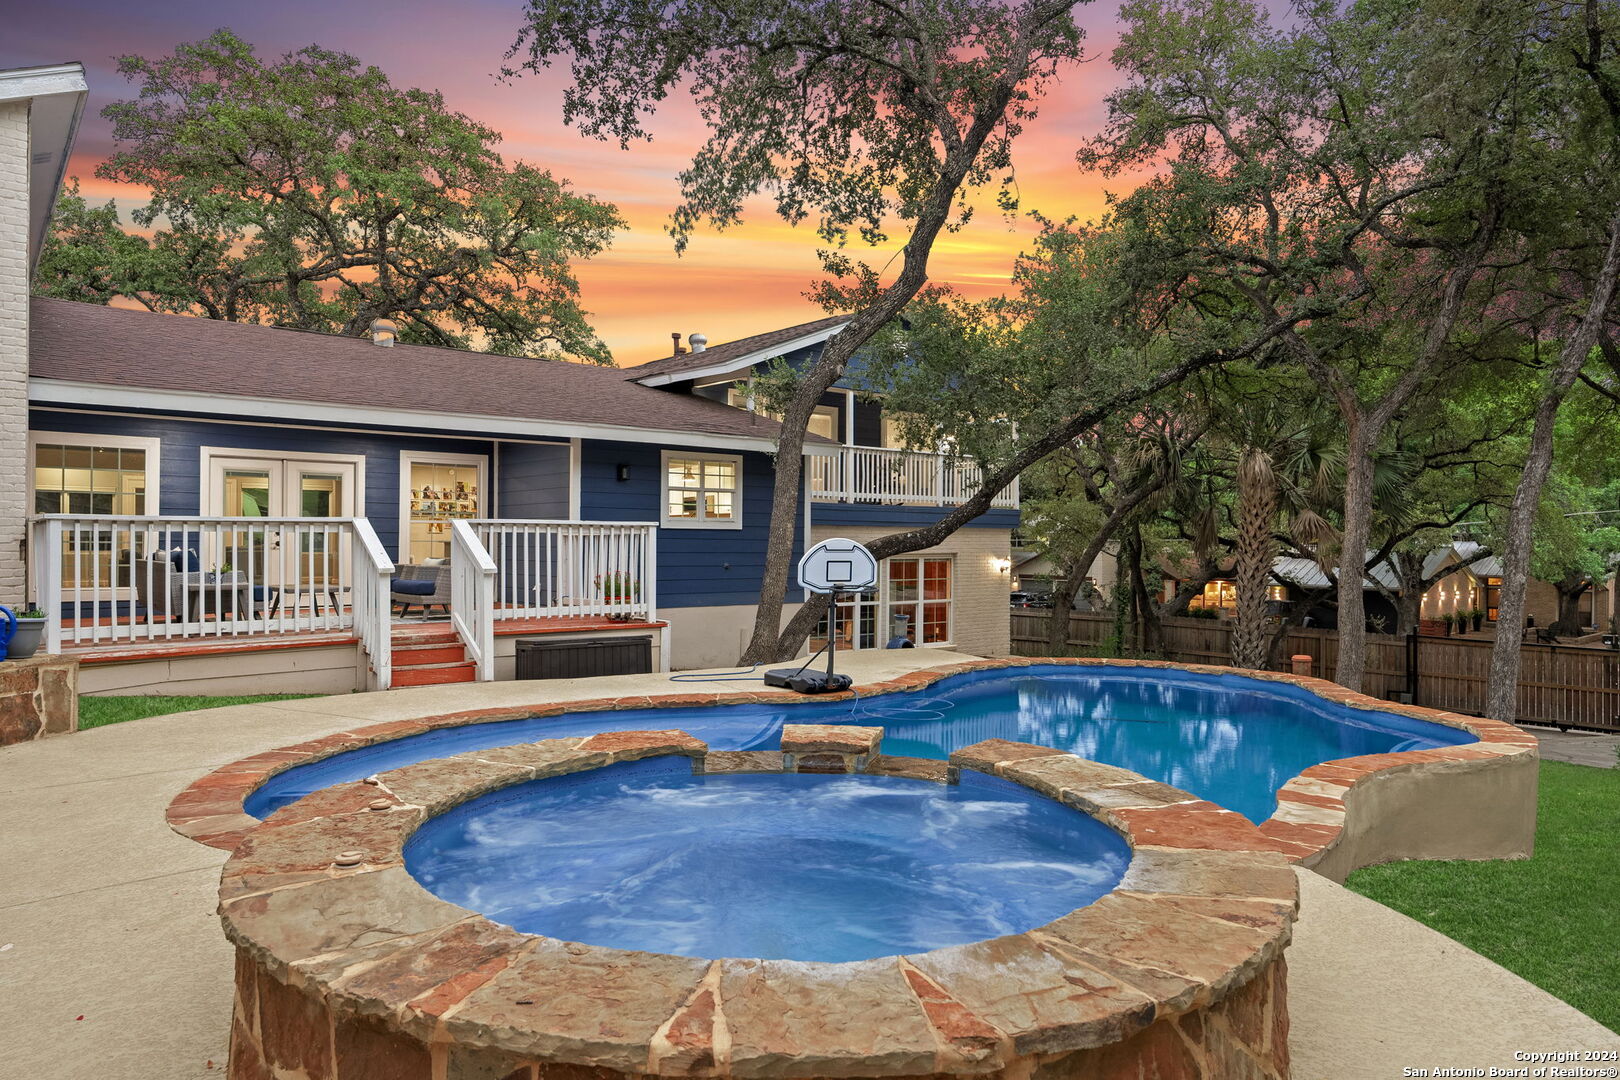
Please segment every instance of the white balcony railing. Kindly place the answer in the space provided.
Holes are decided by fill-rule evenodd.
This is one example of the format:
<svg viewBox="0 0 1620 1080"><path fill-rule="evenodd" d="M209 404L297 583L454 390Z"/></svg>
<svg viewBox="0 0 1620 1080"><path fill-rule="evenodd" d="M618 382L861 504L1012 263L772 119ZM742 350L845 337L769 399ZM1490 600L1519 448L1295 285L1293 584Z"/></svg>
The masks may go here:
<svg viewBox="0 0 1620 1080"><path fill-rule="evenodd" d="M977 463L940 454L883 448L846 446L829 456L809 457L812 496L816 501L908 505L952 506L961 504L975 494L983 484L983 471ZM1019 500L1017 480L992 498L993 508L1017 508Z"/></svg>
<svg viewBox="0 0 1620 1080"><path fill-rule="evenodd" d="M31 520L29 556L34 596L46 614L45 649L54 653L69 645L163 642L198 638L235 639L296 633L350 631L360 637L382 686L388 685L389 579L395 570L367 522L344 518L256 518L44 515Z"/></svg>
<svg viewBox="0 0 1620 1080"><path fill-rule="evenodd" d="M495 565L494 595L500 619L578 616L656 618L657 525L653 523L618 523L483 519L466 523Z"/></svg>

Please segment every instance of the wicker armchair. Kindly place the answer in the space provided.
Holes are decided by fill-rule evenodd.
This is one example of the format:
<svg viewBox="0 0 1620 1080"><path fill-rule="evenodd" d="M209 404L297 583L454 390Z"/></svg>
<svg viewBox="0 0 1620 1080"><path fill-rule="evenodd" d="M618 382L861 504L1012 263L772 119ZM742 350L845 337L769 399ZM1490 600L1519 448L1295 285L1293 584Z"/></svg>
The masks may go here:
<svg viewBox="0 0 1620 1080"><path fill-rule="evenodd" d="M450 566L446 563L432 566L413 564L404 564L397 567L396 580L434 581L434 590L428 594L419 594L391 592L392 603L401 605L400 617L406 617L411 607L419 605L422 609L422 618L426 618L431 607L441 607L448 616L451 597Z"/></svg>

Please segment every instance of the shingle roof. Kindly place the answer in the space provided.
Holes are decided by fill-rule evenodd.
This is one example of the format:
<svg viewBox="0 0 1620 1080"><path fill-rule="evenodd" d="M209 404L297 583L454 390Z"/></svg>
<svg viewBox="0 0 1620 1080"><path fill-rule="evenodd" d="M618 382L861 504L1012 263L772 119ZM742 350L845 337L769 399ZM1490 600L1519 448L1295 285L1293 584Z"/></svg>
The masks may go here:
<svg viewBox="0 0 1620 1080"><path fill-rule="evenodd" d="M777 354L771 350L803 337L837 329L849 321L849 316L840 315L828 317L743 338L722 344L709 346L701 352L691 352L663 358L625 369L625 377L632 380L640 380L653 376L674 375L708 368L762 353L765 360Z"/></svg>
<svg viewBox="0 0 1620 1080"><path fill-rule="evenodd" d="M144 390L202 392L221 397L258 398L427 414L400 417L400 426L431 426L434 414L617 426L657 432L694 433L774 440L779 426L768 418L701 397L652 389L625 380L622 369L411 345L383 349L368 340L37 298L32 301L30 374L35 378Z"/></svg>

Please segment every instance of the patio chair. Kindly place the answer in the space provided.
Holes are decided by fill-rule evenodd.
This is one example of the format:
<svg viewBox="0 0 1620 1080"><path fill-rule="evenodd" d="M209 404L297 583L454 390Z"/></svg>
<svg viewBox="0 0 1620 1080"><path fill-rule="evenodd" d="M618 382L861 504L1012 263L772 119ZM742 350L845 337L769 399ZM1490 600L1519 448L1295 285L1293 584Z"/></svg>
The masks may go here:
<svg viewBox="0 0 1620 1080"><path fill-rule="evenodd" d="M400 618L406 617L413 606L422 607L422 618L426 620L430 607L440 607L448 616L451 597L450 566L446 563L438 565L404 564L398 567L398 575L391 580L391 602L401 606Z"/></svg>
<svg viewBox="0 0 1620 1080"><path fill-rule="evenodd" d="M156 616L172 621L176 617L187 618L192 586L202 582L203 575L200 569L186 571L175 568L173 554L167 551L160 551L135 564L134 571L137 600L149 624Z"/></svg>

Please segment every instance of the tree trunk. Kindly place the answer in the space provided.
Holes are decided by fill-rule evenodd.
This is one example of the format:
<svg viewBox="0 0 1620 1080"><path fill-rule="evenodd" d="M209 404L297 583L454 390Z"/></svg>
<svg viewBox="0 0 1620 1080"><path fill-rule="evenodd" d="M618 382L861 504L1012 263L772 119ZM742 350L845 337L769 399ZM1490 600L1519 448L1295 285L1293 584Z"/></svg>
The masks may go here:
<svg viewBox="0 0 1620 1080"><path fill-rule="evenodd" d="M1361 691L1366 665L1366 629L1364 587L1371 514L1373 464L1361 423L1353 420L1350 426L1347 452L1342 535L1338 563L1338 628L1339 650L1335 681L1352 690Z"/></svg>
<svg viewBox="0 0 1620 1080"><path fill-rule="evenodd" d="M1163 632L1159 608L1147 589L1143 568L1144 546L1139 525L1131 529L1129 576L1133 602L1138 615L1138 649L1147 653L1161 653L1163 649Z"/></svg>
<svg viewBox="0 0 1620 1080"><path fill-rule="evenodd" d="M1558 618L1549 629L1555 634L1567 636L1578 636L1584 628L1579 611L1580 600L1590 587L1591 581L1583 575L1570 574L1554 584L1558 597Z"/></svg>
<svg viewBox="0 0 1620 1080"><path fill-rule="evenodd" d="M1244 450L1238 465L1238 526L1235 569L1236 609L1231 638L1231 659L1234 666L1243 669L1264 668L1267 649L1265 618L1267 586L1278 549L1274 528L1277 506L1277 493L1269 456L1264 450L1252 447Z"/></svg>
<svg viewBox="0 0 1620 1080"><path fill-rule="evenodd" d="M1074 599L1089 567L1083 567L1077 560L1069 572L1065 574L1053 592L1053 606L1047 629L1046 656L1057 657L1067 655L1069 644L1068 632Z"/></svg>
<svg viewBox="0 0 1620 1080"><path fill-rule="evenodd" d="M1421 620L1422 593L1425 587L1422 571L1424 559L1417 555L1405 552L1397 552L1391 555L1400 575L1400 590L1397 600L1397 634L1404 634L1417 628Z"/></svg>
<svg viewBox="0 0 1620 1080"><path fill-rule="evenodd" d="M1565 342L1548 386L1537 407L1526 464L1510 507L1502 560L1503 566L1496 639L1493 651L1487 700L1487 717L1509 723L1516 719L1525 602L1534 518L1552 461L1554 428L1561 403L1586 363L1614 297L1620 270L1620 211L1609 220L1607 251L1595 280L1587 311Z"/></svg>

